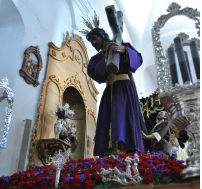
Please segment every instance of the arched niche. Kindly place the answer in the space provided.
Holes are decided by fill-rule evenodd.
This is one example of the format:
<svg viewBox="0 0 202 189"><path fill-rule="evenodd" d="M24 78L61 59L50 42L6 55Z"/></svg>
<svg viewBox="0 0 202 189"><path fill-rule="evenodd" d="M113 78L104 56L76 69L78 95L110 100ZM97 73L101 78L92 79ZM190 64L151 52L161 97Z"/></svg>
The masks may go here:
<svg viewBox="0 0 202 189"><path fill-rule="evenodd" d="M70 122L76 125L77 133L77 144L72 146L71 158L74 159L84 158L85 141L86 125L86 113L84 101L82 98L82 97L78 90L73 87L70 87L66 88L63 94L63 98L62 102L64 106L67 102L70 106L72 111L73 109L74 113L74 114L71 121Z"/></svg>
<svg viewBox="0 0 202 189"><path fill-rule="evenodd" d="M87 144L87 139L90 134L91 136L91 128L95 128L96 121L92 122L88 115L92 115L94 120L96 120L97 103L97 95L98 93L92 80L87 74L87 65L89 61L87 53L87 50L81 37L75 34L70 40L68 33L67 32L66 40L61 48L57 47L54 43L50 42L49 45L48 59L45 77L43 84L38 107L35 124L32 133L32 139L29 156L29 166L41 164L37 158L37 152L36 148L37 144L40 140L55 138L54 129L54 125L56 121L56 115L55 115L57 104L63 105L68 102L71 110L72 109L76 112L74 120L78 128L78 138L79 142L78 147L72 155L72 159L82 158L80 157L86 158L89 150Z"/></svg>

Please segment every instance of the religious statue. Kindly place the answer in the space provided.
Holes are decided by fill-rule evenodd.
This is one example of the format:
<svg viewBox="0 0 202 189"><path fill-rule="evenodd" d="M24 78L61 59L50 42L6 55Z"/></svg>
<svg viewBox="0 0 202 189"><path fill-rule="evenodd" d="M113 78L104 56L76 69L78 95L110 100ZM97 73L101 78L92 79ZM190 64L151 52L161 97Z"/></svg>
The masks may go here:
<svg viewBox="0 0 202 189"><path fill-rule="evenodd" d="M121 30L122 26L118 19L114 6L110 6L106 8L107 15L111 11L111 16L109 20L112 30L118 29L118 32L113 33L119 35L119 43L116 37L114 37L113 42L103 28L99 28L99 20L96 13L92 22L92 23L88 20L84 19L85 24L90 30L83 30L82 33L85 34L87 39L98 52L95 56L91 57L87 69L88 75L94 80L99 83L106 83L106 87L102 97L99 109L95 138L94 155L116 154L131 151L144 151L144 149L139 116L140 115L138 103L138 98L135 86L130 76L131 72L135 72L142 64L142 55L129 43L124 43L120 38ZM113 62L113 53L118 54L119 58L115 61L119 67L116 73L109 68L107 62ZM116 21L115 23L111 21ZM111 56L111 52L113 52Z"/></svg>

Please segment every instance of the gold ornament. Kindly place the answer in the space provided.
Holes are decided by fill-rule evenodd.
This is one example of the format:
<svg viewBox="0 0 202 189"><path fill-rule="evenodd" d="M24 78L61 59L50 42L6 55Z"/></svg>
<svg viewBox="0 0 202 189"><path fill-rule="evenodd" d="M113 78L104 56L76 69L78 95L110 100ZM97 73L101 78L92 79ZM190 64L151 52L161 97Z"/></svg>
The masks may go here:
<svg viewBox="0 0 202 189"><path fill-rule="evenodd" d="M85 17L82 17L85 25L91 30L95 28L99 28L99 18L94 10L94 16L92 17L92 21L89 20L84 18ZM85 36L91 31L84 29L82 31L78 31L81 33L85 35Z"/></svg>

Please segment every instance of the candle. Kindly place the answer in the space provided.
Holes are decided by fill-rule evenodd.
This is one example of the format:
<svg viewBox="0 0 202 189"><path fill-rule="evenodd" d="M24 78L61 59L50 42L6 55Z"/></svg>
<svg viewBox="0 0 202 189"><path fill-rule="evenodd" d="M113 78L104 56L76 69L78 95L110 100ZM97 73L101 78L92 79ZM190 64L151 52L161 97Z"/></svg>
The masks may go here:
<svg viewBox="0 0 202 189"><path fill-rule="evenodd" d="M183 82L190 81L192 80L191 77L190 71L189 71L187 63L185 57L181 41L179 37L176 37L174 40L174 42L177 54L179 64L181 72Z"/></svg>
<svg viewBox="0 0 202 189"><path fill-rule="evenodd" d="M190 68L189 60L188 59L188 55L186 51L184 51L185 57L187 63L188 69L191 75L192 76ZM193 81L191 76L191 83Z"/></svg>
<svg viewBox="0 0 202 189"><path fill-rule="evenodd" d="M195 41L191 41L190 43L190 47L193 61L196 74L197 79L200 79L200 60L198 51Z"/></svg>
<svg viewBox="0 0 202 189"><path fill-rule="evenodd" d="M169 63L170 69L171 78L172 82L172 85L175 86L175 83L178 83L178 80L176 66L176 61L173 47L169 47L167 51Z"/></svg>

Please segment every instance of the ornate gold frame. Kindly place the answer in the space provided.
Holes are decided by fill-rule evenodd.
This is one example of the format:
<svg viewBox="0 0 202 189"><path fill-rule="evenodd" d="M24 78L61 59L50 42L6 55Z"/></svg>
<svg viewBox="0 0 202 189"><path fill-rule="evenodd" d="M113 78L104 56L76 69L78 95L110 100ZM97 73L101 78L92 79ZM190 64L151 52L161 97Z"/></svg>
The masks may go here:
<svg viewBox="0 0 202 189"><path fill-rule="evenodd" d="M42 69L42 59L40 54L40 50L38 46L34 47L35 46L31 46L25 50L24 54L24 58L22 66L19 72L21 77L23 77L26 83L31 84L35 87L37 87L39 84L38 79L40 70ZM37 60L37 62L35 62L31 57L30 59L30 54L34 54L36 56Z"/></svg>

